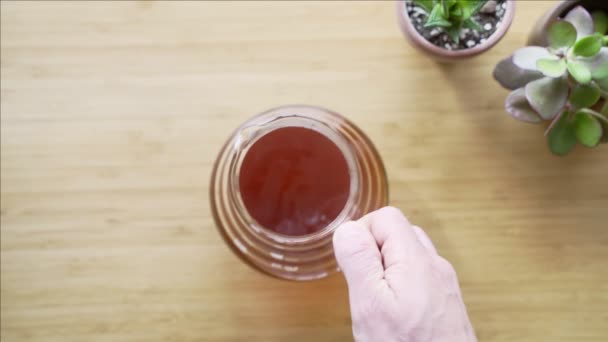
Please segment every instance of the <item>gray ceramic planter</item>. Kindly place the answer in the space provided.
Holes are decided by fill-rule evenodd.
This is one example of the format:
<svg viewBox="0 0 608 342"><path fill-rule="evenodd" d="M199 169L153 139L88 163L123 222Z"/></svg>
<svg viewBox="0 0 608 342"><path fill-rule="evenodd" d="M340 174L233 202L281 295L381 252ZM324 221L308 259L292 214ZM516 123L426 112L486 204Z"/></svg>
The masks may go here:
<svg viewBox="0 0 608 342"><path fill-rule="evenodd" d="M548 27L552 22L566 14L570 10L580 4L588 10L601 9L608 12L608 0L563 0L558 3L550 10L543 15L536 23L528 38L528 45L547 46L548 44L545 33Z"/></svg>

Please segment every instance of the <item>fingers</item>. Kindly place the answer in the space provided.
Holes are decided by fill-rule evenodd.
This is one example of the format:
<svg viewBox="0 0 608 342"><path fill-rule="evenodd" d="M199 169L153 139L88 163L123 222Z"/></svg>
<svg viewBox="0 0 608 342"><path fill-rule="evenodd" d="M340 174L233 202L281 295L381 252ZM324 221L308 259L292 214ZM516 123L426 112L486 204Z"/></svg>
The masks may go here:
<svg viewBox="0 0 608 342"><path fill-rule="evenodd" d="M391 273L390 279L395 279L394 274L402 274L404 270L411 269L412 265L419 264L422 259L438 254L430 239L420 227L412 226L399 209L391 207L386 207L368 214L356 222L348 222L338 227L333 236L333 241L336 258L347 280L350 289L358 288L364 289L375 282L380 281ZM390 272L392 267L395 272Z"/></svg>
<svg viewBox="0 0 608 342"><path fill-rule="evenodd" d="M437 255L438 254L436 249L434 245L428 236L421 228L417 226L413 226L414 233L415 233L420 243L425 247L427 251L433 255Z"/></svg>
<svg viewBox="0 0 608 342"><path fill-rule="evenodd" d="M351 221L343 224L336 230L333 236L333 242L336 259L346 278L350 290L356 290L356 288L364 288L382 279L383 273L382 258L376 242L369 229L368 229L360 223Z"/></svg>
<svg viewBox="0 0 608 342"><path fill-rule="evenodd" d="M424 248L418 238L411 225L399 209L392 207L386 207L368 214L358 221L364 225L370 230L377 244L380 248L384 264L384 269L388 269L393 266L398 265L404 265L412 261L411 259L417 256L425 253Z"/></svg>

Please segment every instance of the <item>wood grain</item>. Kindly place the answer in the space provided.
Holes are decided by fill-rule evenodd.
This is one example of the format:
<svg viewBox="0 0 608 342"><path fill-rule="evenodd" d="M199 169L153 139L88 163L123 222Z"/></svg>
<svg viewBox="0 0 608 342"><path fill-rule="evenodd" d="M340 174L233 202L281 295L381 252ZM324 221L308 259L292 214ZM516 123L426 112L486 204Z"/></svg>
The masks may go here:
<svg viewBox="0 0 608 342"><path fill-rule="evenodd" d="M523 44L534 20L553 4L548 1L520 1L512 28L500 44L482 57L450 66L438 65L406 44L395 23L394 2L96 2L1 1L1 341L348 341L351 337L346 285L340 275L312 283L291 283L268 278L242 264L223 243L215 229L208 203L208 183L214 156L233 129L248 117L273 106L291 103L319 104L342 113L364 129L381 152L389 175L392 204L404 210L412 221L425 228L443 255L457 268L467 305L480 341L608 341L608 162L606 145L595 150L580 148L565 159L549 155L540 126L521 124L506 115L502 106L507 93L492 80L491 71L498 60Z"/></svg>

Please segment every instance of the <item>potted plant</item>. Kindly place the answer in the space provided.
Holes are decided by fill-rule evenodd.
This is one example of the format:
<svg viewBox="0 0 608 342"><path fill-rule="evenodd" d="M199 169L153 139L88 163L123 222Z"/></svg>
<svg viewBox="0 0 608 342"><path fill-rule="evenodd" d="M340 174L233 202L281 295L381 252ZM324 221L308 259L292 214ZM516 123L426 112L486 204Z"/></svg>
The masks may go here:
<svg viewBox="0 0 608 342"><path fill-rule="evenodd" d="M605 11L594 9L591 13L581 6L576 6L560 18L554 19L547 27L543 35L547 42L547 46L529 46L519 49L511 56L499 62L494 69L493 76L502 86L513 91L507 97L505 103L506 111L519 120L532 123L549 123L545 133L551 152L558 155L568 154L578 143L588 147L593 147L608 140L608 39L606 35L608 28L608 16Z"/></svg>
<svg viewBox="0 0 608 342"><path fill-rule="evenodd" d="M398 0L397 5L397 15L399 24L405 36L416 48L441 61L452 61L475 56L490 49L505 35L513 19L515 7L514 1L500 0Z"/></svg>

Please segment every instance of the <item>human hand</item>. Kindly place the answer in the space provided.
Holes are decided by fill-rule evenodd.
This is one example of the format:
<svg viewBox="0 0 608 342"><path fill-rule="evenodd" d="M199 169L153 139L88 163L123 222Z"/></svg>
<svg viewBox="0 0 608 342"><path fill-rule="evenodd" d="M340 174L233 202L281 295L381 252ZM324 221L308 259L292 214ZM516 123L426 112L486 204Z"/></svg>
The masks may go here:
<svg viewBox="0 0 608 342"><path fill-rule="evenodd" d="M439 255L431 241L421 228L411 225L399 209L386 207L369 214L358 220L341 225L334 233L333 241L336 258L347 280L354 337L357 342L377 341L388 342L473 342L477 341L463 302L455 270L450 263Z"/></svg>

